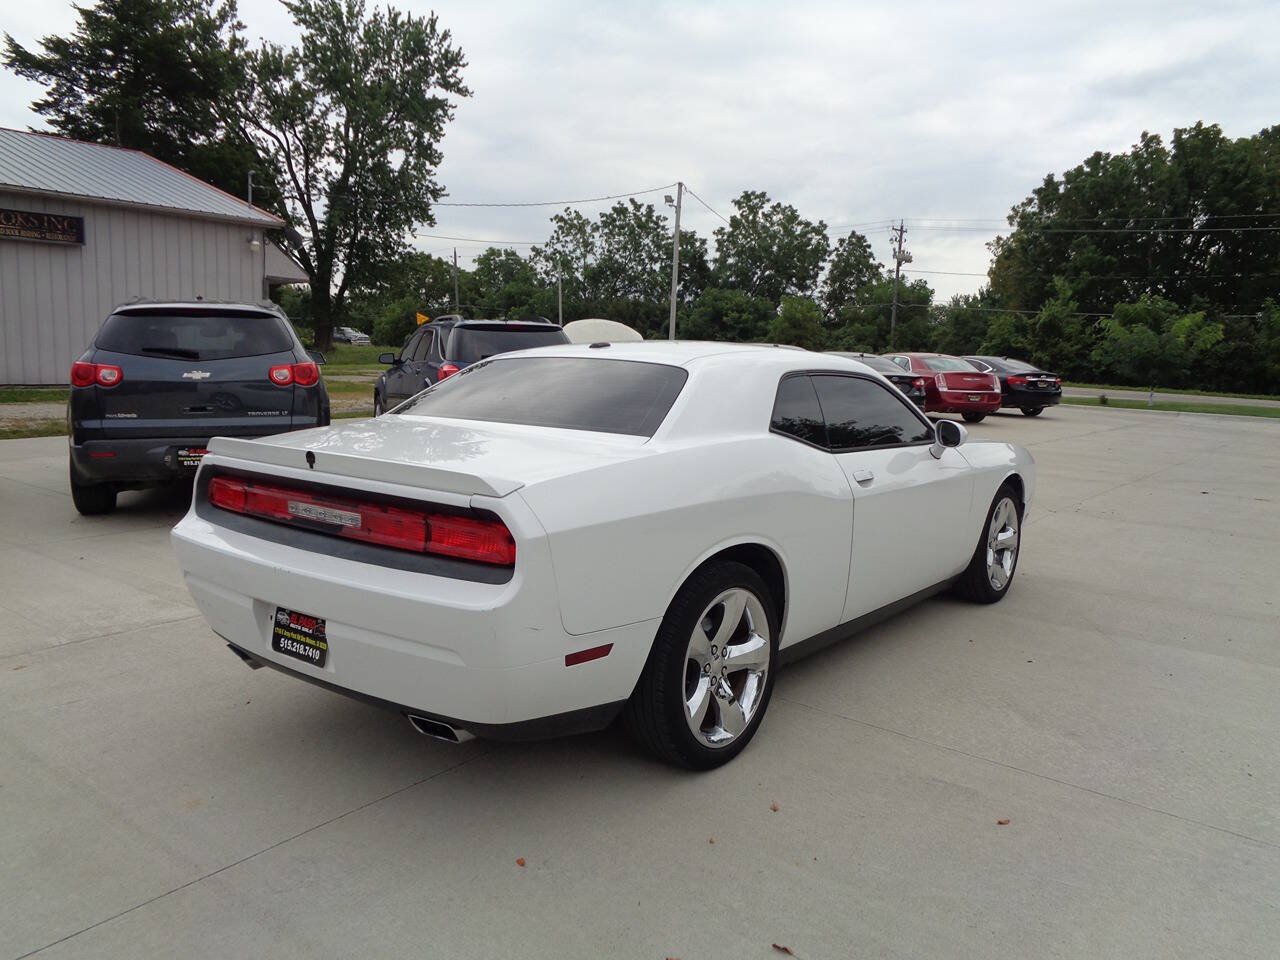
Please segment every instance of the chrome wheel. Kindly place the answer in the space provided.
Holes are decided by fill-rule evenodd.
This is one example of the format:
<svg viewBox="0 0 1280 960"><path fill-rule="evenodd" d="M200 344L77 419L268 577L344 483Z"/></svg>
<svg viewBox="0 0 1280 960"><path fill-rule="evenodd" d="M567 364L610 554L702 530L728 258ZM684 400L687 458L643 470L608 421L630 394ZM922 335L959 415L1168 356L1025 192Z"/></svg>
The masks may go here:
<svg viewBox="0 0 1280 960"><path fill-rule="evenodd" d="M748 590L736 586L717 596L699 617L687 647L684 680L684 712L690 731L701 744L714 748L724 747L733 742L751 722L765 693L771 655L771 641L769 623L761 601Z"/></svg>
<svg viewBox="0 0 1280 960"><path fill-rule="evenodd" d="M1010 497L1004 497L995 507L987 537L986 552L987 574L991 587L997 591L1003 591L1010 581L1015 567L1019 542L1019 520L1016 505Z"/></svg>

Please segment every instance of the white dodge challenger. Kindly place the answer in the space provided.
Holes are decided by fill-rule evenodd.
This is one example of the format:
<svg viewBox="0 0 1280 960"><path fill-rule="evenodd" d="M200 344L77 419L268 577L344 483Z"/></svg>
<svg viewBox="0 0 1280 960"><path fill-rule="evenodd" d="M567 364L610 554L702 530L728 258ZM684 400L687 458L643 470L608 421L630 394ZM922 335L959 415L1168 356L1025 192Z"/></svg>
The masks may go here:
<svg viewBox="0 0 1280 960"><path fill-rule="evenodd" d="M931 422L884 378L855 360L785 348L712 343L654 342L547 347L488 359L434 386L384 416L263 439L215 439L200 467L191 509L171 534L186 583L211 627L242 659L402 712L420 732L445 739L528 739L603 728L620 715L641 744L669 762L703 770L724 763L744 748L763 720L779 666L950 586L979 603L1002 599L1016 571L1022 519L1034 489L1034 460L1015 443L970 441L954 421Z"/></svg>

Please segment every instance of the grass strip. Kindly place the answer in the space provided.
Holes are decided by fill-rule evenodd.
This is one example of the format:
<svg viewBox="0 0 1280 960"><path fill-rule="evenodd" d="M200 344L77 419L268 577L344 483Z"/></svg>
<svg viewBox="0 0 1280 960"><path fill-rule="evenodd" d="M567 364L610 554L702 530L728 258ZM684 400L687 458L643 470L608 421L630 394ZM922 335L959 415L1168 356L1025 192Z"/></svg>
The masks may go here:
<svg viewBox="0 0 1280 960"><path fill-rule="evenodd" d="M1280 418L1280 407L1266 407L1243 404L1204 403L1184 402L1156 402L1150 407L1145 400L1136 400L1109 398L1105 404L1100 403L1100 398L1092 397L1065 397L1061 398L1064 404L1095 407L1101 406L1121 409L1195 413L1273 418Z"/></svg>

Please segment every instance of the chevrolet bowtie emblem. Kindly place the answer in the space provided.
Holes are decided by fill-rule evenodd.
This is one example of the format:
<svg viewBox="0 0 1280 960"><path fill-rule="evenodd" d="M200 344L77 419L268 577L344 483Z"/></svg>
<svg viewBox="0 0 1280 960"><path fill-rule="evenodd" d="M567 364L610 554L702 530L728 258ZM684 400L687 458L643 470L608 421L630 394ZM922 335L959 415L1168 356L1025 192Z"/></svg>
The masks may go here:
<svg viewBox="0 0 1280 960"><path fill-rule="evenodd" d="M182 374L183 379L202 380L206 379L212 376L210 372L198 370L192 370Z"/></svg>

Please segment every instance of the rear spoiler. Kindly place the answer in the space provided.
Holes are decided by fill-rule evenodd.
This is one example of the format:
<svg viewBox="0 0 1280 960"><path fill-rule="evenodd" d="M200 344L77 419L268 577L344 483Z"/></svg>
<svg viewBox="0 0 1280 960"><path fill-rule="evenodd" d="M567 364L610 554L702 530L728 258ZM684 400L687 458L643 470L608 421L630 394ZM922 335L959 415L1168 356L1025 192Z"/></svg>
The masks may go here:
<svg viewBox="0 0 1280 960"><path fill-rule="evenodd" d="M444 470L425 464L418 464L287 446L268 441L223 437L216 437L210 442L208 450L212 453L253 463L301 469L313 468L329 475L379 481L432 490L467 495L475 494L496 497L504 497L525 485L521 482L498 477L487 477L455 470Z"/></svg>

